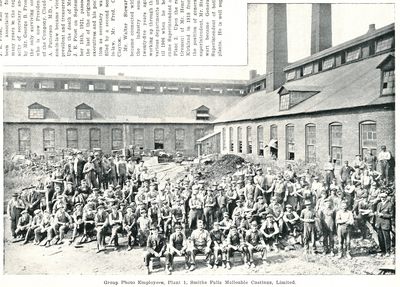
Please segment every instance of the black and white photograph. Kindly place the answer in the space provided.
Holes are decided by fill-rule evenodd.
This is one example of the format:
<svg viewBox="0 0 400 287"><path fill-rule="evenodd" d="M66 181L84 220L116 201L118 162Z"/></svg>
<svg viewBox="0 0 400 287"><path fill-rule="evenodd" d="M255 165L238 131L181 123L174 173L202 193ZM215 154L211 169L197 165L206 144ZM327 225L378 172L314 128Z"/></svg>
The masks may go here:
<svg viewBox="0 0 400 287"><path fill-rule="evenodd" d="M361 275L364 281L371 275L396 276L396 214L395 71L395 3L247 3L245 15L247 56L246 65L131 65L128 57L125 65L106 64L94 58L90 65L81 65L79 56L62 64L53 64L50 58L39 65L24 63L2 65L3 143L3 275L138 275L142 278L182 279L192 275L208 280L214 275L263 281L264 275ZM231 50L234 46L208 46L204 41L204 53ZM209 15L218 1L200 1ZM213 20L204 25L205 39L211 39Z"/></svg>

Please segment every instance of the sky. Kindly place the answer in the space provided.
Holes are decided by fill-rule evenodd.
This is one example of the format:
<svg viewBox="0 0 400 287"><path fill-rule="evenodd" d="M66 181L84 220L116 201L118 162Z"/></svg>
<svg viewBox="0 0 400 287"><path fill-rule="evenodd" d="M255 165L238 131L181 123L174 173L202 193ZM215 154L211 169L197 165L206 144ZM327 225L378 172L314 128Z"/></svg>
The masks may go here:
<svg viewBox="0 0 400 287"><path fill-rule="evenodd" d="M199 66L193 67L187 66L183 67L169 66L154 67L132 66L112 66L106 67L106 75L112 75L123 73L128 76L171 78L199 78L222 79L249 79L249 70L256 69L259 74L264 74L266 67L267 4L248 4L248 64L243 66ZM375 24L376 30L395 21L395 11L394 4L332 4L332 42L333 46L337 45L366 33L370 24ZM288 50L288 62L293 62L310 55L311 21L311 4L287 4ZM36 67L5 67L4 71L27 72L49 72L49 67L34 66ZM97 66L77 67L68 67L68 73L77 74L97 74ZM50 72L59 73L65 73L65 67L52 67Z"/></svg>

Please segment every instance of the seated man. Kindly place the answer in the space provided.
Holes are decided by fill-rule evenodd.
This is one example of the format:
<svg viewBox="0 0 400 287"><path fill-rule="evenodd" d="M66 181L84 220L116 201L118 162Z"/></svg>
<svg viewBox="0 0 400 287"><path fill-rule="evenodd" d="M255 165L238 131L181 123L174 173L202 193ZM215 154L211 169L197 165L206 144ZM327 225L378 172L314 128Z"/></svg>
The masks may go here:
<svg viewBox="0 0 400 287"><path fill-rule="evenodd" d="M220 227L219 223L214 221L213 228L210 232L210 236L212 241L211 246L213 257L211 260L211 263L210 268L212 268L214 264L217 268L221 265L221 260L225 267L226 263L226 259L225 257L226 253L224 244L225 236L223 231Z"/></svg>
<svg viewBox="0 0 400 287"><path fill-rule="evenodd" d="M109 215L108 221L111 228L111 236L109 241L108 246L112 246L112 243L114 243L114 249L117 250L119 245L118 242L118 233L122 233L122 223L123 219L122 212L118 210L118 204L114 204L112 207L112 211Z"/></svg>
<svg viewBox="0 0 400 287"><path fill-rule="evenodd" d="M300 220L299 216L295 210L294 212L292 205L288 204L286 206L286 210L283 215L283 220L284 224L286 227L287 232L295 237L297 236L297 231L299 230L299 226Z"/></svg>
<svg viewBox="0 0 400 287"><path fill-rule="evenodd" d="M190 265L190 269L188 270L193 271L195 268L195 256L200 253L201 254L206 254L209 265L211 265L210 262L211 248L211 243L212 243L210 235L208 231L204 229L202 220L198 220L197 223L197 229L192 232L191 237L192 244L188 249L188 253Z"/></svg>
<svg viewBox="0 0 400 287"><path fill-rule="evenodd" d="M54 216L53 228L52 228L55 235L55 244L61 244L63 243L64 235L67 233L73 222L71 216L65 211L65 207L62 205L60 205L57 211Z"/></svg>
<svg viewBox="0 0 400 287"><path fill-rule="evenodd" d="M52 217L48 210L47 209L43 211L43 215L41 221L40 219L39 227L35 229L34 233L35 235L34 245L39 245L42 239L43 239L43 235L48 235L49 231L51 228ZM47 240L46 243L47 245Z"/></svg>
<svg viewBox="0 0 400 287"><path fill-rule="evenodd" d="M30 225L27 231L24 242L22 243L26 244L29 241L32 234L34 234L35 230L38 228L39 228L43 215L42 211L39 209L38 209L34 211L34 216Z"/></svg>
<svg viewBox="0 0 400 287"><path fill-rule="evenodd" d="M264 239L266 243L272 247L273 246L277 247L276 246L277 238L278 233L279 235L279 228L277 223L274 219L274 217L271 213L267 214L263 213L262 215L266 214L264 215L267 217L263 221L262 225L260 229L261 233L264 235L265 239Z"/></svg>
<svg viewBox="0 0 400 287"><path fill-rule="evenodd" d="M246 244L245 244L243 236L238 232L236 225L230 225L230 230L227 236L226 241L226 246L227 260L226 267L231 270L231 262L234 252L240 252L244 258L245 264L249 261L248 254L248 252Z"/></svg>
<svg viewBox="0 0 400 287"><path fill-rule="evenodd" d="M94 209L90 206L88 206L83 212L83 235L80 241L78 242L81 243L85 242L93 235L95 228L95 216L96 214Z"/></svg>
<svg viewBox="0 0 400 287"><path fill-rule="evenodd" d="M32 221L32 216L26 211L28 210L24 210L21 212L21 216L18 220L17 227L15 231L15 233L18 239L22 240L25 236L30 226Z"/></svg>
<svg viewBox="0 0 400 287"><path fill-rule="evenodd" d="M163 256L167 246L166 244L166 240L162 233L163 232L161 228L157 230L156 226L152 225L150 229L150 234L147 240L146 250L145 255L145 265L147 268L147 273L149 276L150 272L150 259L153 257L159 258Z"/></svg>
<svg viewBox="0 0 400 287"><path fill-rule="evenodd" d="M251 229L247 232L246 237L245 239L248 250L249 256L249 267L255 268L254 259L254 253L258 252L262 252L263 261L266 262L267 246L264 240L263 235L258 229L258 225L256 221L252 221L251 225Z"/></svg>
<svg viewBox="0 0 400 287"><path fill-rule="evenodd" d="M108 224L108 214L105 210L105 206L103 204L99 204L97 208L97 212L95 216L95 224L97 243L97 253L98 253L105 250L105 240Z"/></svg>
<svg viewBox="0 0 400 287"><path fill-rule="evenodd" d="M83 230L83 219L82 221L83 215L83 208L82 203L78 203L76 204L75 205L75 209L73 213L72 217L74 221L73 225L73 229L72 238L70 239L70 243L72 243L78 235L78 232L82 232Z"/></svg>
<svg viewBox="0 0 400 287"><path fill-rule="evenodd" d="M123 222L123 229L127 232L128 242L128 251L132 250L133 247L136 241L137 236L138 232L137 227L137 222L136 217L131 206L128 206L126 210L126 214L124 215Z"/></svg>
<svg viewBox="0 0 400 287"><path fill-rule="evenodd" d="M187 244L185 235L183 231L182 225L178 223L178 224L175 225L175 232L171 234L169 242L166 253L165 252L166 262L166 268L167 274L171 275L173 268L173 262L174 256L178 255L179 256L184 256L185 254L186 267L187 265L187 259L186 254Z"/></svg>

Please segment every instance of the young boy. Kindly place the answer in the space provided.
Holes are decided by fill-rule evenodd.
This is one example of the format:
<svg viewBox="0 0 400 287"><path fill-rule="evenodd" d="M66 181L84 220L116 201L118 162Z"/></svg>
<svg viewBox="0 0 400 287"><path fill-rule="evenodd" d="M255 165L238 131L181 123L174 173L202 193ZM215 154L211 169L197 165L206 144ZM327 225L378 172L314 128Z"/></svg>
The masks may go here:
<svg viewBox="0 0 400 287"><path fill-rule="evenodd" d="M300 216L300 220L304 222L303 240L304 248L304 253L307 254L309 250L309 245L311 241L312 249L312 254L315 254L315 237L316 233L315 222L316 214L311 205L311 201L306 199L305 204L305 209L303 209Z"/></svg>

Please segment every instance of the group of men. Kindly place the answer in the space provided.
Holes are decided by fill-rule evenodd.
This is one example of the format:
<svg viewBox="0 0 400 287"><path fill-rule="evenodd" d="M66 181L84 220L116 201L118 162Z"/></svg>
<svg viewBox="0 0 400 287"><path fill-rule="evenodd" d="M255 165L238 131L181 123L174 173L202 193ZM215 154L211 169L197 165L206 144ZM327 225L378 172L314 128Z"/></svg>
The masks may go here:
<svg viewBox="0 0 400 287"><path fill-rule="evenodd" d="M110 247L116 249L120 248L119 240L122 235L127 237L128 250L132 250L134 246L145 247L144 261L149 273L151 258L166 257L166 272L172 273L175 256L183 256L187 270L195 270L197 254L204 254L210 268L224 267L231 269L233 255L238 252L249 269L255 267L255 253L260 252L264 263L267 259L267 252L285 242L289 238L303 245L306 253L316 253L316 240L321 237L323 244L323 254L351 258L350 241L358 229L364 238L376 235L381 256L389 256L394 240L394 187L390 186L391 180L376 170L377 166L357 156L356 163L351 166L346 162L337 175L331 169L332 159L324 166L325 174L321 176L315 175L306 170L304 174L297 174L289 164L283 171L273 170L267 166L265 175L261 164L239 164L235 173L222 178L217 182L205 182L196 171L195 167L187 168L182 176L175 181L169 179L161 180L144 165L123 156L111 157L103 156L99 153L89 156L84 164L80 162L84 156L79 152L67 159L66 165L57 167L42 189L30 188L14 194L8 205L7 211L11 221L11 235L25 244L33 240L34 244L46 246L63 243L69 230L73 232L68 243L79 245L96 239L98 253ZM335 249L335 237L340 245Z"/></svg>

